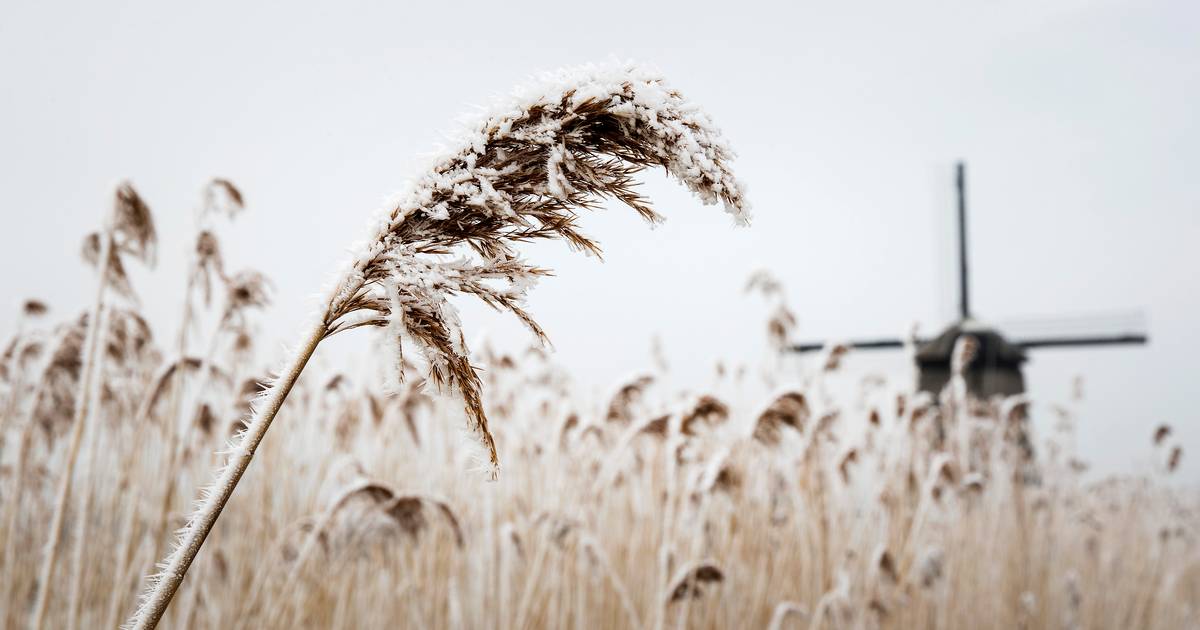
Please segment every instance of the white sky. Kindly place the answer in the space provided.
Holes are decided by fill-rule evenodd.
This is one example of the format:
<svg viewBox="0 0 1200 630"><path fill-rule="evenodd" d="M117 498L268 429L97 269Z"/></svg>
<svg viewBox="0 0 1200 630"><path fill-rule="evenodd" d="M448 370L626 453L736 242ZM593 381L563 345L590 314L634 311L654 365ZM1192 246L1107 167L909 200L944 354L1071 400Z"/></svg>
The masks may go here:
<svg viewBox="0 0 1200 630"><path fill-rule="evenodd" d="M894 335L916 320L933 333L952 311L951 243L946 236L951 162L969 160L974 307L986 320L1144 308L1153 340L1148 349L1037 351L1027 371L1032 395L1046 401L1066 400L1074 374L1087 381L1079 448L1103 470L1126 470L1147 458L1153 425L1169 421L1187 450L1185 475L1200 480L1200 407L1197 403L1200 209L1195 177L1200 160L1200 5L1189 2L968 2L794 3L511 2L397 3L3 3L0 7L0 187L7 227L0 234L0 279L12 305L0 313L0 330L12 330L16 304L27 296L49 300L59 317L83 307L92 283L77 259L79 240L99 221L115 181L129 176L155 210L164 244L158 273L135 278L162 338L177 319L192 209L202 182L215 175L229 177L245 191L250 207L224 239L230 265L267 271L279 289L263 339L283 342L295 332L315 293L385 194L397 189L460 113L542 69L620 56L656 65L683 92L710 111L741 155L736 168L748 185L757 218L751 230L734 230L720 211L703 207L656 173L645 188L669 222L652 232L619 208L585 223L606 244L607 264L569 254L560 246L538 246L529 257L559 272L536 289L529 305L557 344L558 360L600 386L647 364L650 337L659 332L680 382L705 383L718 358L753 359L763 354L762 303L739 293L749 271L766 265L784 280L806 337ZM487 327L502 344L523 344L517 328L468 307L468 328ZM893 358L861 358L860 369L896 364Z"/></svg>

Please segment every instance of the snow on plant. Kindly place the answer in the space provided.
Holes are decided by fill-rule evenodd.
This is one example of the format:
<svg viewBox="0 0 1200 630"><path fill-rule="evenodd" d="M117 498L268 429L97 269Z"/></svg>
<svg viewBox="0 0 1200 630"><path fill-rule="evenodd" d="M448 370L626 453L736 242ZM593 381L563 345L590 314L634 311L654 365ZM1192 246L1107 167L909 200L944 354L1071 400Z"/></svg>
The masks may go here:
<svg viewBox="0 0 1200 630"><path fill-rule="evenodd" d="M483 446L493 476L500 465L482 402L482 384L470 361L459 319L448 298L468 294L517 317L541 340L545 333L521 305L535 279L550 272L520 259L516 245L535 240L562 239L577 250L599 255L599 245L578 229L579 211L597 208L605 199L619 200L652 224L662 219L636 191L636 175L648 167L661 166L707 204L721 203L737 224L748 224L749 216L743 188L729 169L733 154L708 116L651 71L632 65L605 67L587 66L550 74L501 103L488 115L474 123L378 216L370 239L354 248L350 262L330 290L311 331L292 356L278 379L255 401L250 422L231 449L228 462L203 498L129 625L148 629L158 622L295 381L320 342L339 332L365 326L384 328L398 354L404 339L416 345L426 360L426 380L440 390L461 397L470 428Z"/></svg>

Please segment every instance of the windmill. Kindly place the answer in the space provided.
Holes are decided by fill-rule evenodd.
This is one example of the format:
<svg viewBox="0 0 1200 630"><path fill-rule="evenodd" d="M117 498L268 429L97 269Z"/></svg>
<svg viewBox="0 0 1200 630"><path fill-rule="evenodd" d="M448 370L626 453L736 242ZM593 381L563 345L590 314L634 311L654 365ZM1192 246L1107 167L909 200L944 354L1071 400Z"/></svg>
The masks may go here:
<svg viewBox="0 0 1200 630"><path fill-rule="evenodd" d="M960 161L956 166L959 292L958 319L933 338L915 340L917 349L915 357L918 371L918 389L937 395L951 378L951 358L956 341L962 335L972 335L978 342L977 354L965 373L968 388L974 395L985 398L996 394L1010 395L1024 392L1025 386L1021 368L1027 359L1027 350L1042 348L1073 348L1147 343L1142 316L1093 316L1071 320L1059 318L1038 321L1032 320L1020 325L1003 327L1013 338L1008 338L992 327L976 319L970 309L969 290L965 165ZM857 349L884 349L905 347L906 341L899 339L881 338L852 341L842 345ZM822 341L792 345L792 351L803 353L820 350L828 345ZM1060 332L1069 328L1071 332Z"/></svg>

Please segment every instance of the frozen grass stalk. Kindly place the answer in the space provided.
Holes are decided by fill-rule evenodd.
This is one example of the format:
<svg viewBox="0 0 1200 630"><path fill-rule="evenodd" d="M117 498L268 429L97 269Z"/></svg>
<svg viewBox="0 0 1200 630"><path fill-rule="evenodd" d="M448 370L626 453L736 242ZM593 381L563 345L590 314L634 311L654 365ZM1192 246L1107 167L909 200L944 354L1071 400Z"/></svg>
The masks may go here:
<svg viewBox="0 0 1200 630"><path fill-rule="evenodd" d="M106 292L110 289L131 298L132 290L124 270L122 255L134 256L149 264L153 261L156 242L156 235L149 209L131 185L124 181L116 187L111 215L103 230L89 235L85 240L83 254L85 259L97 267L99 275L95 300L89 315L70 439L63 468L60 473L56 502L48 533L30 625L38 630L43 626L61 543L61 534L67 506L69 502L76 463L94 401L93 380L100 370L101 349L106 324L103 317Z"/></svg>
<svg viewBox="0 0 1200 630"><path fill-rule="evenodd" d="M103 298L107 273L102 267L95 303L89 315L87 335L84 347L84 357L81 369L79 393L77 397L70 441L58 488L54 512L48 531L48 535L38 581L33 614L29 627L42 629L57 560L66 508L69 501L75 465L84 433L84 426L89 414L91 399L91 384L97 352ZM106 244L102 252L107 250Z"/></svg>
<svg viewBox="0 0 1200 630"><path fill-rule="evenodd" d="M648 167L660 166L709 204L721 203L738 224L748 223L748 205L729 167L733 154L708 117L652 72L629 65L602 68L590 66L550 74L498 105L488 116L473 124L380 214L370 238L355 249L345 271L332 286L313 325L278 377L255 403L248 426L239 436L213 486L208 489L130 622L131 628L152 628L157 625L288 394L320 342L336 333L364 326L382 329L399 355L403 338L414 345L425 358L427 383L462 400L469 427L483 447L486 467L494 477L500 464L482 405L482 384L472 365L451 297L468 294L517 317L541 340L544 332L522 307L528 288L549 271L524 262L514 248L521 242L559 238L575 249L599 255L599 245L577 229L578 211L597 208L604 199L618 199L651 223L662 219L636 191L636 175Z"/></svg>

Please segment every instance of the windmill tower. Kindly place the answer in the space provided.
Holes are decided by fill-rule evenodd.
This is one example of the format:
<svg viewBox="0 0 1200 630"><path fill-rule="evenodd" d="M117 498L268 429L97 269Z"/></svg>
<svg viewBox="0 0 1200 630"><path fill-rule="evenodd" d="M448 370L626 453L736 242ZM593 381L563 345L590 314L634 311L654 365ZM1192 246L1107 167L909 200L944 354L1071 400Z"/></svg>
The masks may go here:
<svg viewBox="0 0 1200 630"><path fill-rule="evenodd" d="M996 329L975 319L970 308L966 206L965 163L959 162L956 167L959 293L958 318L936 337L917 340L916 362L918 371L918 388L936 395L945 387L951 376L951 358L956 341L963 335L972 335L978 342L978 352L964 375L970 392L979 397L1019 394L1026 390L1021 368L1027 359L1027 351L1035 348L1104 346L1148 343L1141 316L1077 318L1073 321L1060 318L1005 328L1014 333L1010 340ZM903 348L904 340L883 338L852 341L844 345L858 349ZM825 347L824 341L795 344L791 350L802 353L819 350Z"/></svg>

